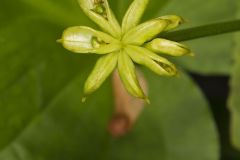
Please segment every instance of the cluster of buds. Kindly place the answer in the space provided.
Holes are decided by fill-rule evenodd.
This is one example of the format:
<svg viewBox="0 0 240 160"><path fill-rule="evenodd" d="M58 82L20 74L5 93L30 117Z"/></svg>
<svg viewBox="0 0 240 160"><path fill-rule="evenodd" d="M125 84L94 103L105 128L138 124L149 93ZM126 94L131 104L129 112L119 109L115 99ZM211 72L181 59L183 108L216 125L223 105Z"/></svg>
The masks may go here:
<svg viewBox="0 0 240 160"><path fill-rule="evenodd" d="M157 74L161 76L174 76L178 74L175 65L160 55L180 56L187 55L192 55L191 50L185 45L162 38L154 38L163 32L167 32L177 27L185 21L181 17L174 15L169 15L150 20L141 24L139 24L141 18L145 10L149 0L134 0L128 9L120 25L109 6L108 0L79 0L79 4L86 15L99 26L104 31L98 31L88 27L82 26L70 27L65 30L60 41L66 49L75 53L81 53L85 54L90 53L101 54L102 56L97 62L93 70L86 81L84 87L84 96L83 101L85 101L86 97L98 89L110 74L117 68L121 79L126 89L132 96L143 99L147 102L149 102L148 98L143 91L137 78L134 63L144 65Z"/></svg>

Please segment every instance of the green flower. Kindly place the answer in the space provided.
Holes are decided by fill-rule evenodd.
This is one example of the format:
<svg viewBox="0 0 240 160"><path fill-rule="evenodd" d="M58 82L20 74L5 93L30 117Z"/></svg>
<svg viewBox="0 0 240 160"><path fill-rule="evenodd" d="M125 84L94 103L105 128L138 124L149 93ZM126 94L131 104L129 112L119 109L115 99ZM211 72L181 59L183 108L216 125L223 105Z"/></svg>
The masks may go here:
<svg viewBox="0 0 240 160"><path fill-rule="evenodd" d="M110 8L107 0L79 0L79 4L86 15L93 21L100 26L100 28L105 32L98 31L88 27L82 26L71 27L65 30L60 41L66 49L76 53L81 53L85 54L90 53L101 54L103 55L97 62L92 72L89 76L84 85L84 91L85 97L91 94L98 89L115 68L117 68L122 81L126 89L132 96L143 99L149 102L148 98L144 93L139 84L136 74L134 63L144 65L157 74L163 76L173 76L177 74L177 70L175 66L165 58L158 55L161 54L176 56L191 55L192 53L185 45L165 39L155 37L161 33L174 29L184 22L181 17L173 15L164 16L139 24L141 18L145 10L149 0L134 0L127 11L122 21L121 25L119 24ZM84 97L82 101L86 101Z"/></svg>

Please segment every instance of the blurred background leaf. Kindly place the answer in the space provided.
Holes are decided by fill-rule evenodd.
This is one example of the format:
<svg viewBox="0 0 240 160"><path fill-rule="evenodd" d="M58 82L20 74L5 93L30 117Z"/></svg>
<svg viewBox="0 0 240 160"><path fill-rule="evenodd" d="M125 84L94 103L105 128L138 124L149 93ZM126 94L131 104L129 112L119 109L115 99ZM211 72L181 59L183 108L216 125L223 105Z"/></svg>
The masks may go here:
<svg viewBox="0 0 240 160"><path fill-rule="evenodd" d="M229 103L229 105L231 113L231 131L232 141L235 146L236 147L240 149L240 82L240 55L239 53L240 49L239 44L236 48L235 63L236 63L233 70L231 84L231 93ZM237 42L240 42L240 37L239 39L240 34L237 34L237 38L236 36Z"/></svg>
<svg viewBox="0 0 240 160"><path fill-rule="evenodd" d="M15 1L1 0L0 5L0 124L0 160L31 160L100 159L135 159L144 160L148 159L179 160L193 159L198 160L219 160L219 150L218 137L212 116L208 108L208 104L198 87L184 72L179 79L156 77L153 73L145 72L150 85L151 107L147 107L131 133L119 139L113 139L105 130L113 109L111 85L109 81L83 105L81 101L83 83L94 64L97 56L80 55L72 54L66 51L54 41L61 36L61 32L66 28L73 25L90 25L95 27L81 11L76 0L60 1L48 0L23 0ZM181 15L192 21L186 27L232 18L235 6L234 1L220 0L209 0L207 5L202 5L202 1L198 0L194 1L186 0L180 5L178 0L164 1L151 0L147 13L144 19L168 13ZM179 62L179 66L183 66L185 69L205 74L228 74L230 67L230 56L232 52L231 35L227 35L222 38L217 37L195 41L190 43L197 54L196 58L184 58ZM110 0L119 18L121 18L131 0ZM217 9L218 4L224 7Z"/></svg>
<svg viewBox="0 0 240 160"><path fill-rule="evenodd" d="M235 42L236 46L235 49L234 60L235 64L232 71L231 88L231 93L229 99L229 108L231 112L231 136L232 142L236 148L237 147L240 151L240 35L238 32L235 36ZM238 15L236 16L240 17L240 11L238 11ZM238 6L240 9L240 3L238 0Z"/></svg>
<svg viewBox="0 0 240 160"><path fill-rule="evenodd" d="M180 79L160 78L151 74L153 73L145 72L150 85L150 95L152 103L145 111L132 131L126 136L119 139L114 139L106 132L106 128L108 121L111 117L112 107L112 96L110 83L105 84L103 88L94 95L89 100L86 104L82 104L78 98L82 96L78 89L84 81L86 74L81 74L72 80L36 118L31 123L17 138L6 146L0 155L0 160L13 160L24 159L45 160L49 159L53 160L66 159L118 159L129 160L134 159L145 160L149 158L153 160L164 159L173 159L183 160L187 159L206 160L213 160L218 159L218 141L215 127L208 109L208 105L196 86L184 73ZM159 94L160 91L165 94Z"/></svg>

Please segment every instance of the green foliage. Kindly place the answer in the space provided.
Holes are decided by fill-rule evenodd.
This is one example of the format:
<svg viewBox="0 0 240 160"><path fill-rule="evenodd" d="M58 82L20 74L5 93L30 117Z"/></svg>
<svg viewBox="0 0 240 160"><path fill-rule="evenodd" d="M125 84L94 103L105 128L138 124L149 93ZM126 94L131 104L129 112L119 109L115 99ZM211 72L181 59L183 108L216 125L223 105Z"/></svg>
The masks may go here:
<svg viewBox="0 0 240 160"><path fill-rule="evenodd" d="M235 63L236 63L233 70L232 76L231 87L232 91L229 103L230 110L232 114L231 123L231 129L232 141L234 145L240 149L240 126L240 97L240 75L240 58L239 49L240 51L239 45L237 48L236 46ZM239 42L240 42L239 33L237 37L236 36L236 41Z"/></svg>
<svg viewBox="0 0 240 160"><path fill-rule="evenodd" d="M235 64L232 71L231 90L232 90L230 98L229 103L230 110L232 115L231 120L231 131L232 141L236 148L240 149L240 108L240 36L239 32L235 37L235 43L237 44L235 48L235 52L234 56ZM240 2L238 2L238 6L240 7ZM240 15L240 10L238 13L239 17Z"/></svg>
<svg viewBox="0 0 240 160"><path fill-rule="evenodd" d="M81 95L79 88L85 80L86 74L75 77L52 101L31 123L25 130L0 153L0 160L37 159L51 160L68 159L110 159L124 159L129 160L133 158L147 160L150 156L152 160L163 159L190 159L203 160L201 159L212 160L217 159L218 155L218 145L215 128L205 101L202 95L191 80L183 73L182 78L178 79L167 78L165 79L153 76L151 72L146 73L150 86L150 95L152 99L152 104L147 108L130 134L120 139L113 139L106 131L106 126L111 114L112 107L111 88L109 82L86 104L81 103L79 98ZM160 89L165 94L159 95ZM161 96L161 100L159 102L159 96ZM171 97L175 97L174 102ZM178 96L183 94L187 96Z"/></svg>
<svg viewBox="0 0 240 160"><path fill-rule="evenodd" d="M158 77L148 71L144 72L149 84L151 105L145 109L133 130L127 135L119 139L112 138L106 130L106 126L111 116L113 108L113 96L110 82L105 83L99 91L91 97L86 104L81 103L82 89L88 73L98 57L91 55L75 55L68 52L55 42L60 36L63 29L75 25L94 25L84 16L79 7L76 0L60 0L56 1L50 0L21 0L17 1L1 0L0 5L0 141L0 160L65 160L94 159L117 159L126 160L134 159L145 160L149 159L176 160L219 160L219 143L215 125L207 102L196 84L183 72L180 78L166 78ZM192 1L186 0L179 6L179 1L173 0L168 3L164 0L161 7L159 0L151 0L150 5L155 7L147 12L144 19L153 17L157 13L175 13L183 16L192 21L187 26L203 24L220 20L233 18L236 1L222 0L211 0L207 5L203 5L201 0ZM186 69L206 74L211 73L228 74L230 70L230 62L232 50L232 35L225 35L191 42L187 45L195 47L196 58L185 58L177 62ZM110 4L114 6L118 17L121 18L131 0L111 0ZM232 109L239 105L237 85L239 85L239 69L236 69L233 81L233 88ZM239 129L234 136L235 144L239 146ZM236 119L235 124L239 124L239 112L234 112ZM216 6L226 7L217 9ZM158 10L167 7L162 11ZM235 127L234 131L240 128Z"/></svg>

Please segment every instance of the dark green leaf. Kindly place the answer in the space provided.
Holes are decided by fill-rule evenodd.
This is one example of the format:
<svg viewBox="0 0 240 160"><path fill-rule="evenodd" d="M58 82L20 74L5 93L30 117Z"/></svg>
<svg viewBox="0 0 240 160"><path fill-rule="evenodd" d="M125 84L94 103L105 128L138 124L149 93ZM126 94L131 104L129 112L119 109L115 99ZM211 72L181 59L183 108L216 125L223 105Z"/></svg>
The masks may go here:
<svg viewBox="0 0 240 160"><path fill-rule="evenodd" d="M234 59L235 64L232 71L231 88L231 94L229 98L229 108L231 112L231 137L233 145L239 149L240 149L240 53L240 35L239 33L235 35L235 45L236 43ZM240 8L240 4L238 1L238 8ZM240 17L240 13L239 11L237 16Z"/></svg>
<svg viewBox="0 0 240 160"><path fill-rule="evenodd" d="M152 73L147 72L148 81L150 85L150 95L152 104L146 107L142 115L134 128L128 135L118 139L113 139L106 131L106 127L111 114L113 105L110 84L104 85L102 89L90 98L86 105L80 102L81 93L78 88L83 84L86 74L76 77L62 90L58 94L42 113L32 121L32 122L16 140L10 144L0 153L0 160L17 160L22 159L26 160L51 159L51 160L100 159L108 160L115 159L128 160L135 159L144 160L149 159L154 160L163 159L161 160L173 159L184 160L188 159L201 160L217 160L219 151L215 125L213 124L211 116L209 112L208 106L199 90L189 78L183 74L181 78L178 79L154 77Z"/></svg>

